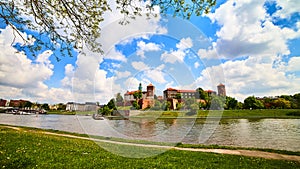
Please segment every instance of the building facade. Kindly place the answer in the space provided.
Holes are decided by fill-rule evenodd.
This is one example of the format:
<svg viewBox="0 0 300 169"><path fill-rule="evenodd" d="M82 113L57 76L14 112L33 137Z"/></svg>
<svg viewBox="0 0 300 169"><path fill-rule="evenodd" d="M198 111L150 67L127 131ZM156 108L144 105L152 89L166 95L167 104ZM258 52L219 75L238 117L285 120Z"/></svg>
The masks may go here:
<svg viewBox="0 0 300 169"><path fill-rule="evenodd" d="M164 99L171 99L176 98L180 95L181 98L184 99L191 98L195 98L196 94L196 90L179 90L172 88L168 88L163 92L164 94Z"/></svg>
<svg viewBox="0 0 300 169"><path fill-rule="evenodd" d="M97 111L99 107L98 106L97 104L93 102L79 103L72 102L68 102L66 105L66 110L69 111Z"/></svg>

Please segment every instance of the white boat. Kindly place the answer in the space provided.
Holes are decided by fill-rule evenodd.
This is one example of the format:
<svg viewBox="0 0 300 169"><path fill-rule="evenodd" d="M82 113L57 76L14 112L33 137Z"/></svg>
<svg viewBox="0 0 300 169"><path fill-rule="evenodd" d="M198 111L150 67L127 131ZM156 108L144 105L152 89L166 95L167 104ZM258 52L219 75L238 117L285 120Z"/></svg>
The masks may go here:
<svg viewBox="0 0 300 169"><path fill-rule="evenodd" d="M104 117L102 115L98 114L93 114L92 116L94 120L104 120Z"/></svg>

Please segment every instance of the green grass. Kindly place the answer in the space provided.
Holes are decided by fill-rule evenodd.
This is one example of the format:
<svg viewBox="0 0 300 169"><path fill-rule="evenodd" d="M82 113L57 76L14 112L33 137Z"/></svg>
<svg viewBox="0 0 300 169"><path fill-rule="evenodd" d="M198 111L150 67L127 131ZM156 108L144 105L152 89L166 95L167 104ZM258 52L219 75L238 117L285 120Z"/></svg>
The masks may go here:
<svg viewBox="0 0 300 169"><path fill-rule="evenodd" d="M53 111L48 111L47 114L52 114L67 115L90 115L95 114L95 111L61 111L51 110Z"/></svg>
<svg viewBox="0 0 300 169"><path fill-rule="evenodd" d="M139 118L149 117L162 118L203 118L212 117L210 118L218 117L222 116L222 118L300 118L300 109L261 109L257 110L226 110L222 111L218 110L199 110L197 114L198 115L194 114L194 115L187 111L146 111L134 117Z"/></svg>
<svg viewBox="0 0 300 169"><path fill-rule="evenodd" d="M0 167L3 168L300 168L300 163L290 161L270 160L259 158L248 157L232 155L226 155L210 153L195 152L171 150L165 152L161 152L161 154L147 158L128 158L117 155L105 150L92 141L43 134L39 131L23 129L19 131L0 126ZM110 145L111 151L117 152L120 150L133 154L142 155L148 151L147 149L141 150L142 148L133 147L122 145ZM153 149L153 151L161 151L157 150ZM104 146L109 147L109 145Z"/></svg>
<svg viewBox="0 0 300 169"><path fill-rule="evenodd" d="M135 116L131 117L132 118L148 118L152 117L156 119L159 118L204 118L208 117L208 115L213 118L222 115L222 118L300 118L300 109L260 109L256 110L226 110L222 111L214 110L208 111L210 110L199 110L197 114L192 114L188 111L151 111L153 110L147 111L141 111L141 113ZM96 113L92 111L80 112L58 111L49 111L48 114L72 115L90 115ZM125 106L124 111L126 108Z"/></svg>

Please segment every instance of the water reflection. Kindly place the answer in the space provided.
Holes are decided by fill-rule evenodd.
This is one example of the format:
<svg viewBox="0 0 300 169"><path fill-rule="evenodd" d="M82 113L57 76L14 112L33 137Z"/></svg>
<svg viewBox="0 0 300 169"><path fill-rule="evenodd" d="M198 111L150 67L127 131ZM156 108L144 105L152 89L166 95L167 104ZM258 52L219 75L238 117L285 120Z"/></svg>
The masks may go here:
<svg viewBox="0 0 300 169"><path fill-rule="evenodd" d="M37 117L33 116L21 116L5 114L0 114L0 123L5 124L16 125L58 130L104 136L109 137L120 137L130 139L141 139L166 142L181 142L194 144L198 144L201 137L199 138L207 128L203 128L205 123L208 127L216 122L211 119L207 120L203 119L197 119L196 121L193 119L159 119L111 120L94 120L89 116L75 116L53 115L41 115ZM235 146L246 147L269 148L296 151L300 151L300 119L222 119L212 135L202 144L213 144Z"/></svg>

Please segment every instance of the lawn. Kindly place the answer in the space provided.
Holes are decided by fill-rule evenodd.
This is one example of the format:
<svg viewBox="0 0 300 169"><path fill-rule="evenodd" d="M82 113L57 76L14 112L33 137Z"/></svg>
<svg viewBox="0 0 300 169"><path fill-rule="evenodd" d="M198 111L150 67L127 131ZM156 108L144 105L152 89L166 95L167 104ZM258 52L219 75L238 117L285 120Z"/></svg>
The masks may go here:
<svg viewBox="0 0 300 169"><path fill-rule="evenodd" d="M226 155L210 153L195 152L172 150L167 151L155 156L152 156L148 158L128 158L117 155L103 149L93 141L49 135L44 134L39 130L23 128L20 131L0 126L0 167L3 168L300 168L300 163L291 161L269 160L260 158L256 158L232 155ZM125 145L111 145L116 150L130 149ZM141 154L142 151L135 150Z"/></svg>
<svg viewBox="0 0 300 169"><path fill-rule="evenodd" d="M186 110L184 111L155 111L151 110L139 111L141 113L131 116L131 118L156 118L154 119L161 118L202 118L211 117L213 118L222 116L222 118L300 118L300 109L259 109L257 110L220 110L199 110L197 114L197 115L190 112ZM72 115L91 115L96 113L92 111L80 112L56 111L55 111L49 111L48 114Z"/></svg>
<svg viewBox="0 0 300 169"><path fill-rule="evenodd" d="M222 116L222 118L300 118L300 109L259 109L257 110L210 110L212 111L206 110L199 110L197 114L198 115L190 113L192 112L186 111L140 111L143 112L139 114L134 116L134 117L138 118L143 117L167 118L202 118L211 117L213 118Z"/></svg>

